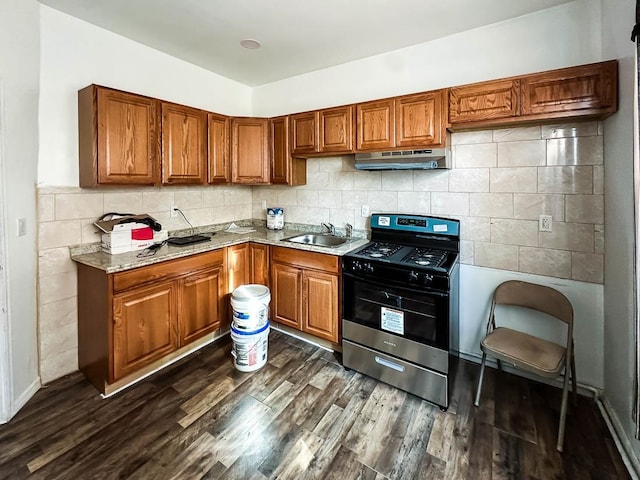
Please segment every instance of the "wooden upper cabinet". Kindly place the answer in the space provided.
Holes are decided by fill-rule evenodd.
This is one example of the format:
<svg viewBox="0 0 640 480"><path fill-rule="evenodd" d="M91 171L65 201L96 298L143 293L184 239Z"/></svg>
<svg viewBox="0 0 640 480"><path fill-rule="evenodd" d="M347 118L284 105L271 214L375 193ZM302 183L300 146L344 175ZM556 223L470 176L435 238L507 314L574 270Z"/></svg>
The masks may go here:
<svg viewBox="0 0 640 480"><path fill-rule="evenodd" d="M361 103L356 106L357 127L356 138L356 150L367 150L386 149L395 147L395 101L392 97L391 99Z"/></svg>
<svg viewBox="0 0 640 480"><path fill-rule="evenodd" d="M575 117L590 117L603 118L617 110L617 60L585 65L456 87L449 88L449 121L451 128L476 128L516 124L525 124L537 121L552 121Z"/></svg>
<svg viewBox="0 0 640 480"><path fill-rule="evenodd" d="M312 112L307 112L290 115L291 139L291 149L293 155L310 154L319 152L319 144L318 140L319 136L319 111Z"/></svg>
<svg viewBox="0 0 640 480"><path fill-rule="evenodd" d="M269 137L268 118L232 118L231 125L231 159L232 183L245 184L269 184Z"/></svg>
<svg viewBox="0 0 640 480"><path fill-rule="evenodd" d="M158 149L158 101L154 99L93 85L78 91L79 151L79 187L96 187L100 185L151 185L159 183L160 175Z"/></svg>
<svg viewBox="0 0 640 480"><path fill-rule="evenodd" d="M208 127L208 183L213 184L225 184L230 182L229 142L230 126L230 118L226 116L213 113L208 113L207 119Z"/></svg>
<svg viewBox="0 0 640 480"><path fill-rule="evenodd" d="M522 114L526 116L552 114L565 114L569 116L611 112L615 111L617 107L617 61L611 61L600 63L568 68L524 76L521 80L522 106Z"/></svg>
<svg viewBox="0 0 640 480"><path fill-rule="evenodd" d="M354 107L352 105L320 110L319 113L319 152L324 153L347 153L353 151L353 139Z"/></svg>
<svg viewBox="0 0 640 480"><path fill-rule="evenodd" d="M512 79L499 80L452 88L449 89L449 123L453 124L457 123L472 122L515 117L520 114L519 101L520 85L518 80Z"/></svg>
<svg viewBox="0 0 640 480"><path fill-rule="evenodd" d="M271 157L270 180L271 184L298 185L302 185L306 184L306 159L293 157L292 158L290 146L289 116L282 116L269 119L270 133Z"/></svg>
<svg viewBox="0 0 640 480"><path fill-rule="evenodd" d="M161 133L162 139L162 184L202 184L206 182L207 142L207 125L206 112L197 109L171 103L161 102L162 114Z"/></svg>
<svg viewBox="0 0 640 480"><path fill-rule="evenodd" d="M436 91L399 97L395 99L396 137L395 143L397 147L443 146L446 136L443 114L446 108L444 104L444 91Z"/></svg>

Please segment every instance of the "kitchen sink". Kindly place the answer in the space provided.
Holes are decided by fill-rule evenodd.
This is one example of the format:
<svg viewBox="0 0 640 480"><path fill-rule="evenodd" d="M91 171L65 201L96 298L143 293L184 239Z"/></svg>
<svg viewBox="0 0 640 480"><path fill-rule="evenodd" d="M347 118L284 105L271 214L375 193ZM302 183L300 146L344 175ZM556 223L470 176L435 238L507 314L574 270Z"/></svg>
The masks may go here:
<svg viewBox="0 0 640 480"><path fill-rule="evenodd" d="M285 241L303 244L325 247L337 247L347 243L350 239L345 237L341 237L329 234L313 233L304 233L299 235L283 239Z"/></svg>

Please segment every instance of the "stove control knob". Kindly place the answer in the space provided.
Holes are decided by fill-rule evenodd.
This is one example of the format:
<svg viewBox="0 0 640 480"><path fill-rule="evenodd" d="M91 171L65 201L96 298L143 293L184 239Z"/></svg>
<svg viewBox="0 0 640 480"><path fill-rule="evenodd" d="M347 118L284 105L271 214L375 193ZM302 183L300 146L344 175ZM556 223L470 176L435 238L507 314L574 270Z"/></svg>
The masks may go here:
<svg viewBox="0 0 640 480"><path fill-rule="evenodd" d="M364 271L368 273L372 273L374 272L374 268L372 264L368 263L365 263L363 266Z"/></svg>
<svg viewBox="0 0 640 480"><path fill-rule="evenodd" d="M419 279L419 275L417 272L413 271L412 270L409 274L409 281L412 282L417 282Z"/></svg>
<svg viewBox="0 0 640 480"><path fill-rule="evenodd" d="M424 279L424 284L427 285L431 284L433 280L433 276L428 274L425 274Z"/></svg>
<svg viewBox="0 0 640 480"><path fill-rule="evenodd" d="M353 271L359 271L363 268L362 267L359 261L357 261L357 260L353 262L351 267Z"/></svg>

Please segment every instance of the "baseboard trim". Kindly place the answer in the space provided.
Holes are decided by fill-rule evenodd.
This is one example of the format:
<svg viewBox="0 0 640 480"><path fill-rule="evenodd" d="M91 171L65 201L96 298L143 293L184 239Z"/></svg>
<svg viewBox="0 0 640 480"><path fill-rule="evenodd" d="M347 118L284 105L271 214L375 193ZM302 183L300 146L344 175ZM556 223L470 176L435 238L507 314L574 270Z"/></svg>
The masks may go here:
<svg viewBox="0 0 640 480"><path fill-rule="evenodd" d="M640 462L622 425L615 411L606 396L597 396L596 402L611 434L614 440L615 444L632 479L636 480L640 480Z"/></svg>
<svg viewBox="0 0 640 480"><path fill-rule="evenodd" d="M9 414L9 417L0 421L0 424L8 423L19 411L33 396L40 389L41 385L40 377L38 375L33 381L17 399L12 403Z"/></svg>

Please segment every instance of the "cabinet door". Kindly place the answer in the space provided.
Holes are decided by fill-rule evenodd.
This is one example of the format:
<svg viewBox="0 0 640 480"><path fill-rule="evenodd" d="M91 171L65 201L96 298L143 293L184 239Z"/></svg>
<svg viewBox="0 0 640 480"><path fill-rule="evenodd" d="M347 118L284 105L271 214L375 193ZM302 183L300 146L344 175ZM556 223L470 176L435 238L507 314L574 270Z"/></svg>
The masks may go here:
<svg viewBox="0 0 640 480"><path fill-rule="evenodd" d="M250 250L251 279L251 283L268 286L270 285L269 272L269 249L268 245L255 243L250 243Z"/></svg>
<svg viewBox="0 0 640 480"><path fill-rule="evenodd" d="M227 248L228 289L230 293L236 288L241 285L251 283L250 242L232 246Z"/></svg>
<svg viewBox="0 0 640 480"><path fill-rule="evenodd" d="M80 187L94 187L98 185L151 185L159 182L158 132L157 101L153 99L92 85L80 91L78 95L79 130L79 153Z"/></svg>
<svg viewBox="0 0 640 480"><path fill-rule="evenodd" d="M617 94L617 63L614 61L563 69L537 74L524 76L521 80L522 96L522 115L540 115L558 113L569 115L581 115L588 114L591 109L596 113L602 113L608 109L615 110Z"/></svg>
<svg viewBox="0 0 640 480"><path fill-rule="evenodd" d="M294 114L290 116L291 136L292 155L309 154L317 153L319 151L318 130L319 121L317 111Z"/></svg>
<svg viewBox="0 0 640 480"><path fill-rule="evenodd" d="M505 79L452 88L449 89L449 123L453 125L460 123L515 117L519 114L519 81L515 79Z"/></svg>
<svg viewBox="0 0 640 480"><path fill-rule="evenodd" d="M177 331L177 287L175 282L167 282L143 288L135 289L113 297L113 349L112 368L110 383L138 370L148 364L177 349L178 344Z"/></svg>
<svg viewBox="0 0 640 480"><path fill-rule="evenodd" d="M232 137L231 144L232 182L242 184L267 184L269 180L269 158L268 119L258 118L233 118L231 123Z"/></svg>
<svg viewBox="0 0 640 480"><path fill-rule="evenodd" d="M319 113L319 121L320 127L319 138L320 140L319 151L323 153L347 153L353 151L353 106L347 106L321 110Z"/></svg>
<svg viewBox="0 0 640 480"><path fill-rule="evenodd" d="M208 183L213 184L225 184L230 182L229 143L230 120L227 116L212 113L208 113Z"/></svg>
<svg viewBox="0 0 640 480"><path fill-rule="evenodd" d="M271 168L270 179L272 184L298 185L302 185L306 184L306 158L300 158L292 157L290 146L289 116L283 116L270 119Z"/></svg>
<svg viewBox="0 0 640 480"><path fill-rule="evenodd" d="M207 146L206 121L206 114L201 110L163 102L162 107L162 184L201 184L206 182L206 150Z"/></svg>
<svg viewBox="0 0 640 480"><path fill-rule="evenodd" d="M223 265L219 265L190 276L181 281L179 318L180 322L180 346L184 346L193 341L219 328L226 317L225 300L225 273Z"/></svg>
<svg viewBox="0 0 640 480"><path fill-rule="evenodd" d="M301 282L302 274L300 269L286 265L277 263L272 263L271 275L272 281L272 291L271 289L273 319L278 322L300 330L301 326L302 298L301 291L302 287Z"/></svg>
<svg viewBox="0 0 640 480"><path fill-rule="evenodd" d="M338 343L338 327L339 315L338 306L339 302L338 293L338 277L335 275L311 271L303 271L303 300L304 310L302 315L303 321L302 330L315 336L334 342Z"/></svg>
<svg viewBox="0 0 640 480"><path fill-rule="evenodd" d="M444 95L442 91L434 91L425 93L400 97L395 99L396 117L396 147L442 146L445 138L445 128L443 114L443 99Z"/></svg>
<svg viewBox="0 0 640 480"><path fill-rule="evenodd" d="M357 150L369 150L389 148L395 147L395 116L394 99L388 99L386 100L376 101L359 104L356 106L357 116Z"/></svg>

